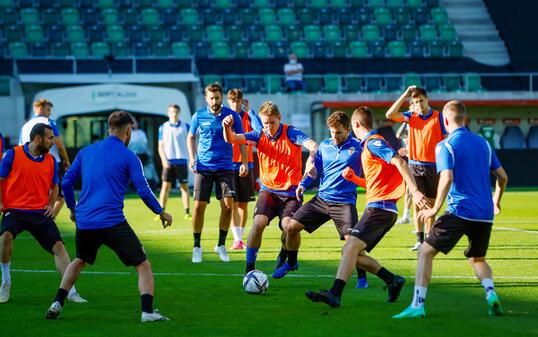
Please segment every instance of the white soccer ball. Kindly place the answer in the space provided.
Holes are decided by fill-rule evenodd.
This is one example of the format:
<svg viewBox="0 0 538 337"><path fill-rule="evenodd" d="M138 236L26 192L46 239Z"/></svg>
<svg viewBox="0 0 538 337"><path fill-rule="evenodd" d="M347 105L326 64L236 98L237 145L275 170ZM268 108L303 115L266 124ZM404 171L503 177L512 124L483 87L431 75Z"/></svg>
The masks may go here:
<svg viewBox="0 0 538 337"><path fill-rule="evenodd" d="M250 294L262 294L266 292L269 286L268 278L266 274L259 270L252 270L246 274L243 280L243 287L246 292Z"/></svg>

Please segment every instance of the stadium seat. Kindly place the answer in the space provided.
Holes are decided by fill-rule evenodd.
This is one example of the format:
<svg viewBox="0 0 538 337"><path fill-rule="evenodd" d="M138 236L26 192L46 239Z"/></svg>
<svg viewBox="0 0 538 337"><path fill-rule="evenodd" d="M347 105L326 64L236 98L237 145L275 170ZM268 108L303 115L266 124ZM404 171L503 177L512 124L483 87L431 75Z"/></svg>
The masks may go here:
<svg viewBox="0 0 538 337"><path fill-rule="evenodd" d="M407 0L407 7L414 9L420 8L424 6L424 4L423 0Z"/></svg>
<svg viewBox="0 0 538 337"><path fill-rule="evenodd" d="M377 58L385 58L386 56L385 44L383 40L376 40L378 41L374 41L371 45L371 51L372 57Z"/></svg>
<svg viewBox="0 0 538 337"><path fill-rule="evenodd" d="M386 0L386 4L387 8L394 9L396 9L405 8L404 1L402 0Z"/></svg>
<svg viewBox="0 0 538 337"><path fill-rule="evenodd" d="M363 39L367 42L374 42L379 40L380 38L380 33L379 29L377 25L365 25L361 27Z"/></svg>
<svg viewBox="0 0 538 337"><path fill-rule="evenodd" d="M336 58L346 58L347 56L347 45L341 41L337 41L332 44L330 48L331 52L330 53L331 57Z"/></svg>
<svg viewBox="0 0 538 337"><path fill-rule="evenodd" d="M264 42L255 42L251 44L251 52L252 58L260 59L261 58L269 58L270 54L270 50L268 44Z"/></svg>
<svg viewBox="0 0 538 337"><path fill-rule="evenodd" d="M58 8L72 8L76 6L77 5L77 1L75 0L57 0L53 1L55 2Z"/></svg>
<svg viewBox="0 0 538 337"><path fill-rule="evenodd" d="M80 20L80 14L78 10L74 8L63 8L61 14L62 20L64 25L66 26L70 26L79 24Z"/></svg>
<svg viewBox="0 0 538 337"><path fill-rule="evenodd" d="M133 56L143 57L147 57L151 55L151 51L149 46L146 43L142 42L136 42L138 43L134 43L132 47L132 52Z"/></svg>
<svg viewBox="0 0 538 337"><path fill-rule="evenodd" d="M210 8L215 3L211 0L198 0L194 2L191 2L191 4L196 5L200 8L202 9L205 8Z"/></svg>
<svg viewBox="0 0 538 337"><path fill-rule="evenodd" d="M0 3L0 8L10 8L15 7L15 3L14 0L1 0Z"/></svg>
<svg viewBox="0 0 538 337"><path fill-rule="evenodd" d="M319 41L311 45L312 55L315 58L327 58L329 54L329 51L328 46L325 42L321 41Z"/></svg>
<svg viewBox="0 0 538 337"><path fill-rule="evenodd" d="M235 88L241 88L241 89L245 87L242 77L226 77L222 79L224 80L223 87L225 91Z"/></svg>
<svg viewBox="0 0 538 337"><path fill-rule="evenodd" d="M223 27L220 25L212 25L206 27L206 34L207 40L210 44L211 43L222 41L225 39L225 35Z"/></svg>
<svg viewBox="0 0 538 337"><path fill-rule="evenodd" d="M421 58L425 57L425 53L424 49L425 49L424 45L421 41L417 40L416 40L414 41L413 41L410 47L410 56L413 58Z"/></svg>
<svg viewBox="0 0 538 337"><path fill-rule="evenodd" d="M413 73L406 73L404 76L404 81L403 85L405 89L406 88L412 85L421 86L421 78L419 74Z"/></svg>
<svg viewBox="0 0 538 337"><path fill-rule="evenodd" d="M309 57L310 52L309 48L307 44L301 41L294 41L296 42L292 42L290 47L292 53L296 54L296 56L300 59Z"/></svg>
<svg viewBox="0 0 538 337"><path fill-rule="evenodd" d="M400 92L403 90L402 87L402 77L400 76L386 76L384 79L386 87L386 91L389 92Z"/></svg>
<svg viewBox="0 0 538 337"><path fill-rule="evenodd" d="M385 41L393 41L398 39L398 26L394 23L389 23L383 27L383 36Z"/></svg>
<svg viewBox="0 0 538 337"><path fill-rule="evenodd" d="M98 25L100 22L100 13L94 8L85 8L85 9L81 11L81 21L84 25L85 26L91 26Z"/></svg>
<svg viewBox="0 0 538 337"><path fill-rule="evenodd" d="M180 14L181 20L181 24L190 26L197 25L199 22L199 16L197 10L192 8L185 8L181 10Z"/></svg>
<svg viewBox="0 0 538 337"><path fill-rule="evenodd" d="M286 39L289 41L297 41L301 40L302 33L302 29L295 25L285 26L285 31Z"/></svg>
<svg viewBox="0 0 538 337"><path fill-rule="evenodd" d="M212 25L221 25L223 21L223 15L220 9L210 8L202 8L204 9L199 9L198 13L199 15L200 21L203 25L207 26Z"/></svg>
<svg viewBox="0 0 538 337"><path fill-rule="evenodd" d="M110 55L110 49L108 44L104 42L95 42L91 44L91 52L92 56L100 58L102 58Z"/></svg>
<svg viewBox="0 0 538 337"><path fill-rule="evenodd" d="M274 58L287 58L289 54L290 48L289 50L289 45L287 41L279 41L277 42L272 44L271 47L272 54Z"/></svg>
<svg viewBox="0 0 538 337"><path fill-rule="evenodd" d="M141 11L141 23L146 26L150 26L159 25L161 21L159 13L156 9L152 8L146 8Z"/></svg>
<svg viewBox="0 0 538 337"><path fill-rule="evenodd" d="M174 42L172 45L172 55L176 58L185 59L190 57L191 56L191 52L190 48L188 44L184 42Z"/></svg>
<svg viewBox="0 0 538 337"><path fill-rule="evenodd" d="M26 26L27 25L34 25L39 24L40 19L38 10L34 8L24 8L20 10L20 13L21 23Z"/></svg>
<svg viewBox="0 0 538 337"><path fill-rule="evenodd" d="M453 25L447 24L446 24L439 27L439 31L440 39L443 41L448 42L452 42L452 41L457 39L457 35Z"/></svg>
<svg viewBox="0 0 538 337"><path fill-rule="evenodd" d="M101 11L101 13L102 23L107 26L111 25L115 25L119 23L119 13L117 9L115 8L106 8Z"/></svg>
<svg viewBox="0 0 538 337"><path fill-rule="evenodd" d="M335 13L336 17L336 22L338 22L340 26L349 25L353 24L355 22L354 13L349 8L345 7L341 8L338 8Z"/></svg>
<svg viewBox="0 0 538 337"><path fill-rule="evenodd" d="M411 21L411 14L408 9L404 7L400 7L395 10L394 16L395 22L399 25L406 25L410 23Z"/></svg>
<svg viewBox="0 0 538 337"><path fill-rule="evenodd" d="M98 0L97 2L97 6L102 9L107 8L113 8L115 5L114 0Z"/></svg>
<svg viewBox="0 0 538 337"><path fill-rule="evenodd" d="M439 76L424 76L423 79L425 89L429 92L439 92L441 89L441 77Z"/></svg>
<svg viewBox="0 0 538 337"><path fill-rule="evenodd" d="M304 78L304 80L306 87L306 91L310 93L318 93L322 91L323 85L322 81L322 77L316 76L309 76Z"/></svg>
<svg viewBox="0 0 538 337"><path fill-rule="evenodd" d="M47 31L48 41L51 42L63 42L64 40L65 32L63 26L64 25L52 25L47 27Z"/></svg>
<svg viewBox="0 0 538 337"><path fill-rule="evenodd" d="M32 57L45 57L49 56L48 46L49 45L41 42L39 43L35 43L31 45L30 46L30 53Z"/></svg>
<svg viewBox="0 0 538 337"><path fill-rule="evenodd" d="M429 22L429 16L428 11L424 8L420 7L418 8L417 8L413 11L415 23L418 25L422 25L430 23Z"/></svg>
<svg viewBox="0 0 538 337"><path fill-rule="evenodd" d="M219 41L220 42L216 42L212 43L211 48L211 53L213 58L220 59L227 59L231 57L230 49L229 45L225 42Z"/></svg>
<svg viewBox="0 0 538 337"><path fill-rule="evenodd" d="M370 24L372 21L372 14L373 16L371 9L366 7L359 7L355 13L356 18L359 24L363 25Z"/></svg>
<svg viewBox="0 0 538 337"><path fill-rule="evenodd" d="M202 41L204 37L205 31L201 26L193 25L194 26L189 26L185 29L188 39L189 42L190 40L190 43L196 43Z"/></svg>
<svg viewBox="0 0 538 337"><path fill-rule="evenodd" d="M368 92L378 93L383 91L383 85L382 78L380 77L367 77L364 79L365 85L364 89L367 93Z"/></svg>
<svg viewBox="0 0 538 337"><path fill-rule="evenodd" d="M422 25L419 27L421 39L424 43L429 44L436 40L437 40L437 31L436 26L428 24L424 24L426 25Z"/></svg>
<svg viewBox="0 0 538 337"><path fill-rule="evenodd" d="M340 83L341 79L340 75L334 74L325 74L323 80L324 80L324 84L323 91L329 93L337 93L341 91L340 88Z"/></svg>
<svg viewBox="0 0 538 337"><path fill-rule="evenodd" d="M87 29L87 33L88 41L91 42L97 42L102 41L105 39L104 35L103 30L100 26L94 25L96 26L91 26Z"/></svg>
<svg viewBox="0 0 538 337"><path fill-rule="evenodd" d="M258 19L261 25L265 25L265 26L269 25L273 25L277 23L275 11L271 8L260 8L258 14Z"/></svg>
<svg viewBox="0 0 538 337"><path fill-rule="evenodd" d="M457 75L447 74L443 76L443 79L446 91L451 92L460 91L461 89L461 77Z"/></svg>
<svg viewBox="0 0 538 337"><path fill-rule="evenodd" d="M19 15L17 11L13 8L9 7L10 8L6 8L1 11L1 21L2 21L4 25L13 25L17 24L19 19Z"/></svg>
<svg viewBox="0 0 538 337"><path fill-rule="evenodd" d="M340 29L338 25L327 25L323 26L323 32L324 40L328 42L337 42L341 40L341 34Z"/></svg>
<svg viewBox="0 0 538 337"><path fill-rule="evenodd" d="M363 82L361 77L355 76L351 76L349 77L345 77L345 92L350 93L358 93L362 91L363 89Z"/></svg>
<svg viewBox="0 0 538 337"><path fill-rule="evenodd" d="M73 57L76 58L88 58L89 56L89 50L88 46L86 42L76 42L71 44L71 52Z"/></svg>
<svg viewBox="0 0 538 337"><path fill-rule="evenodd" d="M252 42L261 41L263 40L263 36L264 30L263 26L259 25L250 25L252 26L248 26L247 30L245 31L246 35L248 41Z"/></svg>
<svg viewBox="0 0 538 337"><path fill-rule="evenodd" d="M82 42L85 41L85 35L84 30L81 26L75 25L67 27L66 32L67 40L72 43Z"/></svg>
<svg viewBox="0 0 538 337"><path fill-rule="evenodd" d="M368 48L365 42L361 41L353 41L349 43L350 56L353 58L367 58L368 56Z"/></svg>
<svg viewBox="0 0 538 337"><path fill-rule="evenodd" d="M224 26L236 25L237 21L237 12L235 8L224 8L222 12L222 22Z"/></svg>
<svg viewBox="0 0 538 337"><path fill-rule="evenodd" d="M273 2L275 7L278 8L284 8L290 6L290 4L288 0L274 0Z"/></svg>
<svg viewBox="0 0 538 337"><path fill-rule="evenodd" d="M530 127L527 137L527 147L530 149L538 149L538 126L534 125Z"/></svg>
<svg viewBox="0 0 538 337"><path fill-rule="evenodd" d="M249 8L244 8L240 10L240 12L238 18L240 22L243 26L248 26L253 25L256 21L256 13L253 9Z"/></svg>
<svg viewBox="0 0 538 337"><path fill-rule="evenodd" d="M165 41L166 39L166 35L165 31L162 27L158 26L153 26L147 30L147 38L149 42L153 44Z"/></svg>
<svg viewBox="0 0 538 337"><path fill-rule="evenodd" d="M249 50L248 45L243 42L238 42L233 45L233 51L236 59L247 59L249 56Z"/></svg>
<svg viewBox="0 0 538 337"><path fill-rule="evenodd" d="M109 26L106 28L107 30L108 41L113 43L116 42L120 42L124 41L125 35L125 33L123 27L118 25L112 25L114 26ZM69 36L69 32L68 30L68 34ZM133 40L130 41L133 42Z"/></svg>
<svg viewBox="0 0 538 337"><path fill-rule="evenodd" d="M66 57L71 54L69 48L65 43L61 42L55 42L51 44L51 50L50 55L54 57Z"/></svg>
<svg viewBox="0 0 538 337"><path fill-rule="evenodd" d="M374 12L375 22L376 20L377 25L386 25L392 22L392 15L390 10L386 8L376 8Z"/></svg>
<svg viewBox="0 0 538 337"><path fill-rule="evenodd" d="M454 58L463 57L463 46L461 42L457 40L455 40L451 42L449 46L449 57Z"/></svg>
<svg viewBox="0 0 538 337"><path fill-rule="evenodd" d="M503 134L500 141L502 149L526 149L526 144L524 136L519 126L513 125L511 126L506 126Z"/></svg>
<svg viewBox="0 0 538 337"><path fill-rule="evenodd" d="M13 58L24 58L28 56L28 49L27 45L23 42L10 42L9 45L9 56Z"/></svg>
<svg viewBox="0 0 538 337"><path fill-rule="evenodd" d="M130 49L128 45L126 43L122 42L117 42L119 43L113 43L111 44L112 48L112 55L117 58L127 57L131 55Z"/></svg>
<svg viewBox="0 0 538 337"><path fill-rule="evenodd" d="M283 92L283 81L284 77L280 75L268 75L265 77L265 81L268 93L272 94L273 93L279 93Z"/></svg>
<svg viewBox="0 0 538 337"><path fill-rule="evenodd" d="M431 13L432 22L438 26L447 24L448 22L448 15L445 9L440 7L436 7L436 8L431 9L430 13Z"/></svg>
<svg viewBox="0 0 538 337"><path fill-rule="evenodd" d="M383 0L366 0L366 5L369 7L373 8L377 8L384 7L385 3L385 1Z"/></svg>
<svg viewBox="0 0 538 337"><path fill-rule="evenodd" d="M236 0L236 6L239 8L246 8L250 7L251 3L251 0Z"/></svg>
<svg viewBox="0 0 538 337"><path fill-rule="evenodd" d="M8 42L20 42L23 38L23 32L19 26L11 25L5 30L5 40Z"/></svg>
<svg viewBox="0 0 538 337"><path fill-rule="evenodd" d="M34 3L37 8L46 9L54 7L56 5L56 1L52 0L35 0ZM11 0L7 0L10 2L11 2Z"/></svg>
<svg viewBox="0 0 538 337"><path fill-rule="evenodd" d="M366 3L366 0L350 0L349 3L350 6L354 8L358 8L365 7Z"/></svg>
<svg viewBox="0 0 538 337"><path fill-rule="evenodd" d="M390 41L388 44L388 56L392 58L402 58L406 57L406 47L403 41Z"/></svg>
<svg viewBox="0 0 538 337"><path fill-rule="evenodd" d="M52 8L48 8L42 11L42 20L44 25L53 25L59 23L61 19L59 12L56 9Z"/></svg>
<svg viewBox="0 0 538 337"><path fill-rule="evenodd" d="M219 8L225 9L223 8L229 8L233 6L233 2L230 0L215 0L214 5L214 7Z"/></svg>
<svg viewBox="0 0 538 337"><path fill-rule="evenodd" d="M407 24L401 27L402 40L409 42L414 41L415 41L417 36L417 30L415 25Z"/></svg>
<svg viewBox="0 0 538 337"><path fill-rule="evenodd" d="M26 41L29 43L35 43L42 42L44 38L44 32L42 27L38 25L29 25L25 27L25 31Z"/></svg>
<svg viewBox="0 0 538 337"><path fill-rule="evenodd" d="M122 15L123 23L126 25L135 25L139 24L139 13L136 9L132 8L128 8L123 11Z"/></svg>
<svg viewBox="0 0 538 337"><path fill-rule="evenodd" d="M429 48L430 52L430 57L433 58L440 58L445 56L445 47L443 43L439 41L435 40L430 44Z"/></svg>
<svg viewBox="0 0 538 337"><path fill-rule="evenodd" d="M278 15L279 23L282 25L287 25L285 26L294 25L296 22L296 18L295 13L292 9L288 8L281 8L279 9L278 10Z"/></svg>
<svg viewBox="0 0 538 337"><path fill-rule="evenodd" d="M320 25L326 25L333 24L334 22L334 14L331 8L321 8L318 12L318 21Z"/></svg>
<svg viewBox="0 0 538 337"><path fill-rule="evenodd" d="M200 41L196 43L195 43L191 49L194 49L194 54L195 54L197 58L201 58L206 59L204 58L209 58L210 53L210 49L209 45L206 42Z"/></svg>
<svg viewBox="0 0 538 337"><path fill-rule="evenodd" d="M315 19L314 17L314 13L308 8L301 8L298 13L297 20L298 18L299 23L303 26L314 24Z"/></svg>
<svg viewBox="0 0 538 337"><path fill-rule="evenodd" d="M231 25L227 27L227 31L228 41L233 42L240 42L244 40L243 31L242 27L238 25Z"/></svg>
<svg viewBox="0 0 538 337"><path fill-rule="evenodd" d="M481 83L481 80L479 75L474 73L466 73L464 77L465 89L466 91L473 92L482 92L483 90Z"/></svg>
<svg viewBox="0 0 538 337"><path fill-rule="evenodd" d="M183 41L183 28L175 25L173 25L167 27L169 41L173 43Z"/></svg>
<svg viewBox="0 0 538 337"><path fill-rule="evenodd" d="M251 6L258 8L266 8L271 6L270 0L253 0Z"/></svg>
<svg viewBox="0 0 538 337"><path fill-rule="evenodd" d="M268 25L270 26L265 26L265 41L270 42L277 42L283 40L283 33L281 27L276 25Z"/></svg>
<svg viewBox="0 0 538 337"><path fill-rule="evenodd" d="M141 26L137 25L131 25L133 26L128 26L128 38L131 43L141 42L145 40L145 32ZM119 36L117 37L119 41L124 41L119 39ZM119 35L119 34L120 33L116 34Z"/></svg>
<svg viewBox="0 0 538 337"><path fill-rule="evenodd" d="M358 30L356 25L346 25L348 26L344 26L343 30L344 40L349 41L355 41L359 39L359 30Z"/></svg>
<svg viewBox="0 0 538 337"><path fill-rule="evenodd" d="M307 6L311 8L326 8L328 5L328 1L326 0L308 0L307 2Z"/></svg>

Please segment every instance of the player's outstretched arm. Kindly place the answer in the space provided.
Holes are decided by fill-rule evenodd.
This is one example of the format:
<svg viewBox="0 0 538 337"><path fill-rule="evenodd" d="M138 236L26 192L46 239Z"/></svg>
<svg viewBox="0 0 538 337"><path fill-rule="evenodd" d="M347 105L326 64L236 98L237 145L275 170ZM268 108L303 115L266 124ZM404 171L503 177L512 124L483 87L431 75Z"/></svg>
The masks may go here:
<svg viewBox="0 0 538 337"><path fill-rule="evenodd" d="M158 149L159 157L160 157L163 168L168 168L169 166L168 160L167 160L164 148L164 144L162 140L161 139L158 143Z"/></svg>
<svg viewBox="0 0 538 337"><path fill-rule="evenodd" d="M363 188L366 188L366 183L365 179L360 177L356 175L355 171L350 167L346 167L342 172L342 174L343 178L354 183L355 184Z"/></svg>
<svg viewBox="0 0 538 337"><path fill-rule="evenodd" d="M64 169L67 169L71 164L67 152L65 145L60 137L54 137L54 142L58 149L58 151L64 165Z"/></svg>
<svg viewBox="0 0 538 337"><path fill-rule="evenodd" d="M230 116L225 117L222 123L223 129L223 136L226 142L234 144L246 144L246 139L244 135L245 134L236 134L232 128L234 124L234 120L232 115L228 115Z"/></svg>
<svg viewBox="0 0 538 337"><path fill-rule="evenodd" d="M395 122L403 122L405 119L402 112L399 111L403 103L411 96L411 92L417 88L413 85L408 87L404 93L398 98L388 110L386 113L386 118L393 120Z"/></svg>
<svg viewBox="0 0 538 337"><path fill-rule="evenodd" d="M2 192L2 188L0 188L0 213L3 209L3 201ZM0 177L0 187L2 186L3 182L5 179L6 178Z"/></svg>
<svg viewBox="0 0 538 337"><path fill-rule="evenodd" d="M493 171L493 173L496 178L496 185L494 194L493 198L494 206L494 214L497 215L501 212L501 208L500 204L502 196L506 188L508 180L508 177L505 171L501 166Z"/></svg>
<svg viewBox="0 0 538 337"><path fill-rule="evenodd" d="M310 139L307 139L303 144L304 147L308 150L309 150L309 156L306 162L305 169L305 174L307 174L312 177L316 177L317 175L317 170L315 164L315 157L318 149L318 145L314 140Z"/></svg>

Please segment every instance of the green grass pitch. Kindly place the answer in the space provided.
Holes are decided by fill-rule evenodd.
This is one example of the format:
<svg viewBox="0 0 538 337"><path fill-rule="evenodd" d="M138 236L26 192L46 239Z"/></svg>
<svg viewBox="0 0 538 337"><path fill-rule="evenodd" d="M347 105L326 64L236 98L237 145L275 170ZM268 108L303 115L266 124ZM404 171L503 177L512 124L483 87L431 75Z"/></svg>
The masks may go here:
<svg viewBox="0 0 538 337"><path fill-rule="evenodd" d="M218 203L213 201L207 211L202 241L204 262L196 265L191 263L192 239L190 222L184 221L179 198L175 196L167 207L176 218L172 228L164 230L140 200L134 197L127 199L125 209L128 219L144 245L156 275L155 307L172 320L164 322L142 325L136 275L133 268L128 269L106 248L102 248L94 266L87 267L77 283L78 291L90 301L86 304L67 303L58 321L45 321L44 315L59 285L59 276L54 271L53 259L26 233L16 238L12 263L12 290L10 303L0 306L0 329L2 337L37 336L249 336L416 336L538 336L538 191L512 191L505 194L502 214L496 218L488 255L505 312L503 317L488 317L483 290L464 257L465 239L447 256L439 255L434 262L434 279L429 289L426 305L427 319L395 320L390 317L410 304L417 256L408 250L415 240L411 225L396 225L372 253L386 268L407 278L407 282L397 303L387 304L382 282L369 274L370 289L354 289L355 275L344 292L341 308L335 309L311 302L304 297L304 291L330 288L337 267L342 245L331 222L312 234L304 234L299 255L300 269L280 280L269 279L270 285L267 293L261 296L247 295L241 287L245 252L230 251L231 263L221 263L213 250L217 237ZM279 249L279 229L274 222L266 230L258 258L257 268L270 275ZM58 222L70 255L74 256L74 226L63 209ZM359 195L359 212L364 206L364 195ZM226 246L231 246L231 232Z"/></svg>

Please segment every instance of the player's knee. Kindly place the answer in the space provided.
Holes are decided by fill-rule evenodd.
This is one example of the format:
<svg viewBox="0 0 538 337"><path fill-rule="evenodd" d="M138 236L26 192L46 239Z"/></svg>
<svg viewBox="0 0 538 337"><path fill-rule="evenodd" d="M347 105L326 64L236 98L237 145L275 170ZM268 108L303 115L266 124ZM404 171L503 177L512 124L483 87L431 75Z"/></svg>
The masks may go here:
<svg viewBox="0 0 538 337"><path fill-rule="evenodd" d="M288 231L292 233L297 233L303 230L304 229L304 225L297 221L292 219L289 224L288 227L289 228Z"/></svg>
<svg viewBox="0 0 538 337"><path fill-rule="evenodd" d="M0 236L0 240L3 244L7 244L9 243L13 240L13 236L11 232L7 231L6 231Z"/></svg>
<svg viewBox="0 0 538 337"><path fill-rule="evenodd" d="M62 241L57 241L52 247L52 251L54 254L55 255L64 254L62 253L66 252L64 244Z"/></svg>

